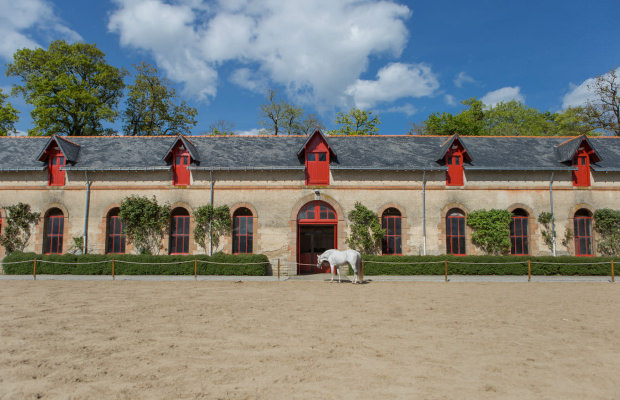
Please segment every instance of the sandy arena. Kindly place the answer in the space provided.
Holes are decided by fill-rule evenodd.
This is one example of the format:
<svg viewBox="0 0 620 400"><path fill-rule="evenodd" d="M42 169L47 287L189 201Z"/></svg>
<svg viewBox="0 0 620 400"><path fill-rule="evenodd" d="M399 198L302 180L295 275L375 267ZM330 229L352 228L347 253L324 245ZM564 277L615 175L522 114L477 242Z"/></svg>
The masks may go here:
<svg viewBox="0 0 620 400"><path fill-rule="evenodd" d="M374 282L362 285L341 284L316 281L256 282L0 281L0 399L451 399L620 399L620 349L618 345L620 285L616 283L455 283Z"/></svg>

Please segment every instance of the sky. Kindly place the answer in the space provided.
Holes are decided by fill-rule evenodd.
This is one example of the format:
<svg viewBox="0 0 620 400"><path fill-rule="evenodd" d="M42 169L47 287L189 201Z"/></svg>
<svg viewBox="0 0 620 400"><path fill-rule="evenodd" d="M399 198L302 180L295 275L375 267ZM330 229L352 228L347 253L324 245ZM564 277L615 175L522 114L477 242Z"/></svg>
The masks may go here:
<svg viewBox="0 0 620 400"><path fill-rule="evenodd" d="M463 108L461 101L475 96L489 106L514 99L538 110L555 112L584 103L592 95L586 87L596 77L620 66L620 0L471 1L311 0L227 0L215 1L193 0L0 0L0 54L4 73L0 75L0 86L6 93L18 79L6 77L6 66L18 48L47 47L55 39L94 44L105 53L108 64L134 72L133 66L143 61L153 64L173 84L180 98L199 110L193 134L204 134L212 123L222 119L233 123L236 134L256 134L259 129L259 106L265 103L267 90L277 90L282 99L317 114L327 129L336 129L335 116L354 107L372 111L381 117L380 134L405 135L411 123L421 123L433 112L459 113ZM17 128L22 134L32 127L31 107L20 97L8 99L21 113ZM121 132L121 119L111 126Z"/></svg>

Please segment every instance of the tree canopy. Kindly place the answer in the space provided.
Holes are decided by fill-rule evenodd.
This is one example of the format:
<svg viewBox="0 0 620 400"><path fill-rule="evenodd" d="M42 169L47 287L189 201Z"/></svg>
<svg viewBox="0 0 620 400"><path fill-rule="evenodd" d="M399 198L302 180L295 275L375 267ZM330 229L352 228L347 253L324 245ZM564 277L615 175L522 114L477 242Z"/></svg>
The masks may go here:
<svg viewBox="0 0 620 400"><path fill-rule="evenodd" d="M269 90L266 103L260 105L259 112L259 124L263 126L263 132L267 134L278 135L278 134L295 135L307 135L313 132L316 127L322 128L323 126L316 114L305 114L303 108L291 104L280 98L278 91L274 90Z"/></svg>
<svg viewBox="0 0 620 400"><path fill-rule="evenodd" d="M19 119L18 112L10 103L6 101L8 95L3 93L2 89L0 87L0 136L6 136L11 133L16 133L15 124Z"/></svg>
<svg viewBox="0 0 620 400"><path fill-rule="evenodd" d="M40 48L34 50L25 48L17 51L14 55L14 62L7 65L7 75L21 78L22 84L13 86L13 93L23 95L26 102L34 106L31 114L35 127L29 131L29 135L43 135L62 134L70 136L99 135L110 133L102 126L102 121L114 122L118 116L117 105L123 94L124 85L123 80L125 72L107 64L104 53L94 45L85 43L68 44L61 39L51 43L48 50Z"/></svg>
<svg viewBox="0 0 620 400"><path fill-rule="evenodd" d="M378 126L381 122L378 115L373 115L373 111L369 111L352 108L348 113L338 112L335 122L340 125L340 127L328 133L334 135L377 135L379 130Z"/></svg>
<svg viewBox="0 0 620 400"><path fill-rule="evenodd" d="M197 112L196 108L189 107L184 100L179 104L174 104L177 99L176 91L167 79L160 77L157 68L144 62L134 66L137 72L134 83L128 87L127 107L123 114L123 132L129 136L190 134L192 128L198 123L195 119Z"/></svg>
<svg viewBox="0 0 620 400"><path fill-rule="evenodd" d="M597 97L593 100L589 100L585 110L587 115L595 126L615 136L620 136L620 80L615 69L613 69L607 73L596 77L594 83L587 86Z"/></svg>

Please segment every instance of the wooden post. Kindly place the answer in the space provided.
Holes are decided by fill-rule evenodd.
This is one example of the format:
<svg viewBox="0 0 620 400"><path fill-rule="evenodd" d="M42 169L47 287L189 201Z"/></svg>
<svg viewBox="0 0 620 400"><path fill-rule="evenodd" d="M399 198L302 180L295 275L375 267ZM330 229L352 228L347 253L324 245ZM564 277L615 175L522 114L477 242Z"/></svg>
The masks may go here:
<svg viewBox="0 0 620 400"><path fill-rule="evenodd" d="M280 259L278 259L277 266L277 270L278 280L280 280Z"/></svg>
<svg viewBox="0 0 620 400"><path fill-rule="evenodd" d="M612 258L611 263L611 281L614 282L615 282L615 278L614 265L614 261Z"/></svg>
<svg viewBox="0 0 620 400"><path fill-rule="evenodd" d="M531 280L531 261L532 260L528 259L528 282L532 281Z"/></svg>
<svg viewBox="0 0 620 400"><path fill-rule="evenodd" d="M364 280L364 260L361 260L361 264L360 279L360 284L363 284Z"/></svg>
<svg viewBox="0 0 620 400"><path fill-rule="evenodd" d="M112 275L114 281L115 279L115 263L113 257L112 259Z"/></svg>
<svg viewBox="0 0 620 400"><path fill-rule="evenodd" d="M195 259L194 262L194 270L195 280L197 280L197 259Z"/></svg>
<svg viewBox="0 0 620 400"><path fill-rule="evenodd" d="M36 280L36 266L37 262L36 258L34 258L33 271L33 279Z"/></svg>
<svg viewBox="0 0 620 400"><path fill-rule="evenodd" d="M448 262L449 261L445 260L445 282L448 282Z"/></svg>

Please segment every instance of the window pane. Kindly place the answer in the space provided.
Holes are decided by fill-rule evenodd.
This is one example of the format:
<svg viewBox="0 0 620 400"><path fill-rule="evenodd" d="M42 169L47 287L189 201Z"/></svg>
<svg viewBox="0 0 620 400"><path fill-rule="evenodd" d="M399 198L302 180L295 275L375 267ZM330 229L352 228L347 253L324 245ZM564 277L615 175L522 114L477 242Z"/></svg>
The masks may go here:
<svg viewBox="0 0 620 400"><path fill-rule="evenodd" d="M246 217L247 225L247 232L248 234L252 234L253 232L253 218L251 217Z"/></svg>
<svg viewBox="0 0 620 400"><path fill-rule="evenodd" d="M459 227L458 232L459 235L464 236L465 234L465 218L459 218L461 217L457 218L457 219Z"/></svg>
<svg viewBox="0 0 620 400"><path fill-rule="evenodd" d="M395 234L397 235L401 235L401 218L399 217L395 217L397 218L394 218L395 225L394 230L395 228Z"/></svg>
<svg viewBox="0 0 620 400"><path fill-rule="evenodd" d="M459 238L457 237L452 237L452 248L453 254L459 254Z"/></svg>
<svg viewBox="0 0 620 400"><path fill-rule="evenodd" d="M318 161L326 161L326 153L319 153L318 156Z"/></svg>
<svg viewBox="0 0 620 400"><path fill-rule="evenodd" d="M310 161L316 161L316 157L315 153L308 153L307 156L307 160Z"/></svg>
<svg viewBox="0 0 620 400"><path fill-rule="evenodd" d="M523 243L523 254L529 254L529 248L528 241L527 237L525 237Z"/></svg>
<svg viewBox="0 0 620 400"><path fill-rule="evenodd" d="M233 238L233 253L239 253L239 237L236 233Z"/></svg>
<svg viewBox="0 0 620 400"><path fill-rule="evenodd" d="M459 236L459 250L458 254L465 254L465 238L461 236L460 238Z"/></svg>
<svg viewBox="0 0 620 400"><path fill-rule="evenodd" d="M460 158L461 157L458 156L454 157L455 165L460 165Z"/></svg>
<svg viewBox="0 0 620 400"><path fill-rule="evenodd" d="M387 218L384 217L382 220L382 229L386 230L387 232L387 226L388 222Z"/></svg>
<svg viewBox="0 0 620 400"><path fill-rule="evenodd" d="M245 237L241 237L240 239L239 248L239 253L246 253L247 251L247 246L246 242Z"/></svg>
<svg viewBox="0 0 620 400"><path fill-rule="evenodd" d="M176 165L180 165L181 163L181 158L180 156L176 156Z"/></svg>
<svg viewBox="0 0 620 400"><path fill-rule="evenodd" d="M395 236L395 243L394 252L397 254L402 254L402 248L401 237L397 236L396 238Z"/></svg>
<svg viewBox="0 0 620 400"><path fill-rule="evenodd" d="M239 233L243 235L245 235L247 232L246 219L242 217L239 217Z"/></svg>
<svg viewBox="0 0 620 400"><path fill-rule="evenodd" d="M246 253L252 253L253 251L253 236L248 236L247 239Z"/></svg>

